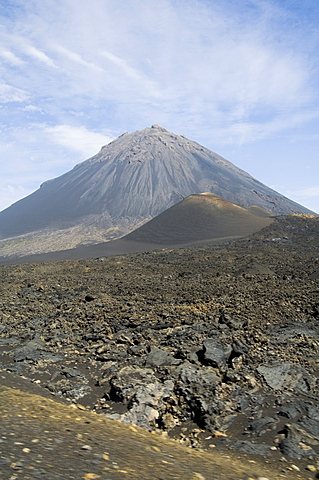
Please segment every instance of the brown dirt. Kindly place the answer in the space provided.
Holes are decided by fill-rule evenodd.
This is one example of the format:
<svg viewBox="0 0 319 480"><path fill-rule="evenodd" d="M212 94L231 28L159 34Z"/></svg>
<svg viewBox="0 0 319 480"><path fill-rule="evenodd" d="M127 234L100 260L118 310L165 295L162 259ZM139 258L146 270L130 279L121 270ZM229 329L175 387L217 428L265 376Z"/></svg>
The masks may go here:
<svg viewBox="0 0 319 480"><path fill-rule="evenodd" d="M29 383L6 372L0 372L0 404L1 432L0 455L0 479L19 479L27 480L35 478L56 479L101 479L164 480L168 479L199 480L246 480L260 478L296 480L310 478L307 474L296 472L284 463L269 461L229 452L225 453L194 450L181 446L157 433L152 434L139 427L124 425L84 410L80 406L64 404L52 398L38 387Z"/></svg>

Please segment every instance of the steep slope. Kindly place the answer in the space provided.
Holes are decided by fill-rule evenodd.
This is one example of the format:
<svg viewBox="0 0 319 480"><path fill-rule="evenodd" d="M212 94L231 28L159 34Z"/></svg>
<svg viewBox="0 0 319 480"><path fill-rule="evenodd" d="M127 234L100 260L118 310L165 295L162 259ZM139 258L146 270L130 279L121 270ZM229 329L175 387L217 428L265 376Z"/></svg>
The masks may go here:
<svg viewBox="0 0 319 480"><path fill-rule="evenodd" d="M246 236L257 231L270 224L273 220L269 217L264 217L258 216L247 209L234 204L219 197L213 194L196 194L188 197L159 215L139 228L124 237L125 240L162 245L184 245L224 238Z"/></svg>
<svg viewBox="0 0 319 480"><path fill-rule="evenodd" d="M212 192L234 203L247 207L254 205L276 214L309 212L305 208L288 199L264 185L220 156L181 135L173 134L161 127L154 125L131 134L126 133L101 149L97 155L75 166L72 170L57 178L46 182L34 193L19 201L0 213L0 240L32 233L31 242L35 243L34 232L42 235L42 249L70 248L81 243L98 242L120 237L149 220L189 195L204 192Z"/></svg>
<svg viewBox="0 0 319 480"><path fill-rule="evenodd" d="M266 211L261 210L262 216L257 208L257 215L251 212L250 210L227 201L214 194L205 193L192 195L179 202L129 234L116 240L78 247L71 249L65 249L32 255L33 251L27 252L24 242L21 246L20 255L13 258L0 257L0 265L6 265L12 263L39 262L72 259L94 258L122 254L150 251L156 249L182 247L214 242L222 242L226 240L247 236L258 231L272 223L274 219L269 213L266 217Z"/></svg>

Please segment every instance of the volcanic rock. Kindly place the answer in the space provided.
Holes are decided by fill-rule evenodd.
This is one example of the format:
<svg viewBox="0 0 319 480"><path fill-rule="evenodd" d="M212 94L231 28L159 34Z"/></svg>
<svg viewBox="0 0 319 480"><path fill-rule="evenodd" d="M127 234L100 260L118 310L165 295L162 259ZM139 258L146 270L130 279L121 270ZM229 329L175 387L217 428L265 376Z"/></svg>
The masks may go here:
<svg viewBox="0 0 319 480"><path fill-rule="evenodd" d="M315 454L314 450L311 448L302 448L302 446L299 441L293 439L289 439L285 438L280 442L279 446L282 453L287 456L292 458L296 458L299 459L306 456L311 456Z"/></svg>
<svg viewBox="0 0 319 480"><path fill-rule="evenodd" d="M151 429L165 430L170 436L195 448L237 449L248 454L269 455L270 459L295 458L300 470L308 456L315 457L307 461L315 464L319 449L318 326L318 282L311 277L318 255L319 221L317 216L289 215L277 217L269 226L249 236L224 243L81 260L1 266L0 325L0 363L3 369L13 371L55 394L94 410L98 413ZM237 276L236 272L247 266L253 260L272 270L272 274L257 273Z"/></svg>
<svg viewBox="0 0 319 480"><path fill-rule="evenodd" d="M226 364L231 352L231 346L226 347L216 339L206 339L203 343L204 350L203 357L204 362L207 364L220 369L226 366Z"/></svg>
<svg viewBox="0 0 319 480"><path fill-rule="evenodd" d="M303 370L300 366L288 363L289 362L283 362L281 363L277 363L259 366L257 370L264 378L268 386L275 390L288 389L295 389L300 391L309 392L309 376L305 370Z"/></svg>

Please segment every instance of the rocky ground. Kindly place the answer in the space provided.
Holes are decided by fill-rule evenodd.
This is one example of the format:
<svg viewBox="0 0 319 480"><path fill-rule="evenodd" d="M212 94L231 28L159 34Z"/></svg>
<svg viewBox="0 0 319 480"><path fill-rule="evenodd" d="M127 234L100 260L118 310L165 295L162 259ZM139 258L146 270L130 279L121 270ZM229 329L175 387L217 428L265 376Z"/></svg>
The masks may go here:
<svg viewBox="0 0 319 480"><path fill-rule="evenodd" d="M303 478L315 478L319 448L319 391L318 387L319 353L318 325L319 315L319 218L311 216L283 216L260 232L249 237L226 244L75 261L4 266L0 267L1 288L0 309L0 361L3 369L25 377L56 395L61 395L71 403L81 404L111 418L153 430L164 430L182 444L195 448L231 450L283 463L283 469L307 472Z"/></svg>
<svg viewBox="0 0 319 480"><path fill-rule="evenodd" d="M247 454L229 450L225 451L196 449L180 445L168 438L165 432L159 433L109 419L104 415L95 414L79 404L68 403L60 397L50 395L49 391L10 372L0 371L0 419L1 425L0 448L0 478L4 480L32 480L38 478L48 480L72 479L77 480L199 480L300 480L309 478L310 471L296 470L294 463L275 462L271 459L255 455L253 459Z"/></svg>

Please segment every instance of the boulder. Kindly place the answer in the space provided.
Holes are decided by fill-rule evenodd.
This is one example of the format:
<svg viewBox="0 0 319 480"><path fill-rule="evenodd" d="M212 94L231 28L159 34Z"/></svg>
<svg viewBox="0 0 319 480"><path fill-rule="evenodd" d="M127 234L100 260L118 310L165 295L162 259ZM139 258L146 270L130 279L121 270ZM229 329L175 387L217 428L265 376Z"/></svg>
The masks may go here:
<svg viewBox="0 0 319 480"><path fill-rule="evenodd" d="M230 346L224 346L218 339L210 338L203 341L203 362L207 365L220 369L222 369L226 367L229 358L232 350Z"/></svg>
<svg viewBox="0 0 319 480"><path fill-rule="evenodd" d="M287 456L293 458L302 458L302 457L315 455L315 453L313 449L306 446L307 445L301 444L298 440L294 439L291 439L285 438L279 443L279 447L282 453Z"/></svg>
<svg viewBox="0 0 319 480"><path fill-rule="evenodd" d="M262 375L267 385L274 390L293 389L304 393L309 392L311 383L312 383L310 376L307 371L298 365L286 362L279 363L277 362L271 364L261 365L257 368L257 372Z"/></svg>
<svg viewBox="0 0 319 480"><path fill-rule="evenodd" d="M181 360L176 359L168 352L159 348L153 348L146 358L146 366L159 367L164 366L177 365L181 363Z"/></svg>
<svg viewBox="0 0 319 480"><path fill-rule="evenodd" d="M137 366L128 366L121 369L110 381L111 386L110 397L114 400L125 404L128 410L122 414L108 415L112 418L119 419L125 423L134 424L149 429L154 428L160 420L161 415L166 413L166 405L165 401L173 396L174 381L168 380L162 382L158 380L150 368L141 368Z"/></svg>

